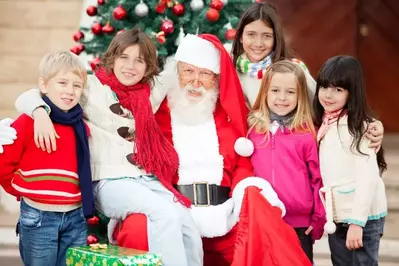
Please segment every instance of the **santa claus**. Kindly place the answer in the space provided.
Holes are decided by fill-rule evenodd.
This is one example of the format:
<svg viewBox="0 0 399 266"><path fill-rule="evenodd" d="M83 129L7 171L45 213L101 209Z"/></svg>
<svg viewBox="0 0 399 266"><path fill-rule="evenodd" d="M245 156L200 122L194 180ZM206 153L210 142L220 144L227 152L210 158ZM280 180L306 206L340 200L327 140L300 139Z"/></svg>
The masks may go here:
<svg viewBox="0 0 399 266"><path fill-rule="evenodd" d="M236 72L229 55L219 40L214 35L204 34L199 36L193 35L188 35L182 40L173 59L166 64L165 69L154 88L159 94L152 93L152 102L163 98L161 93L168 94L155 115L163 133L173 144L179 156L179 169L174 181L176 189L192 201L191 214L203 238L204 254L204 265L230 265L233 259L234 248L236 236L236 224L238 220L245 188L249 186L255 186L261 189L261 193L272 205L280 207L285 214L284 206L268 182L262 178L254 177L250 160L237 154L235 149L243 149L235 142L241 137L245 137L247 130L246 121L247 111L242 90ZM133 239L127 236L137 224L133 216L129 223L129 218L124 221L121 233L125 235L124 239ZM117 241L122 245L127 246L121 241Z"/></svg>

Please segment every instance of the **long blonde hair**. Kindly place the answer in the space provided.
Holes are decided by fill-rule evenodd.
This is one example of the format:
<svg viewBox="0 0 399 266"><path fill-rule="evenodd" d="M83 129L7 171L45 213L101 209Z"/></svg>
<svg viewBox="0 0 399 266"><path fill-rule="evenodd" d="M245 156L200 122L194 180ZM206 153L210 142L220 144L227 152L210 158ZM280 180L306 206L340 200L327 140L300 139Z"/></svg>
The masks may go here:
<svg viewBox="0 0 399 266"><path fill-rule="evenodd" d="M250 130L248 131L255 130L256 133L265 134L267 139L269 138L270 124L270 114L267 102L267 97L272 77L276 73L291 73L295 75L297 85L298 101L295 114L289 128L298 132L311 132L314 136L316 135L313 123L313 114L310 97L308 92L305 74L301 67L299 65L288 60L282 60L271 65L266 72L261 83L261 87L253 107L248 117L248 123Z"/></svg>

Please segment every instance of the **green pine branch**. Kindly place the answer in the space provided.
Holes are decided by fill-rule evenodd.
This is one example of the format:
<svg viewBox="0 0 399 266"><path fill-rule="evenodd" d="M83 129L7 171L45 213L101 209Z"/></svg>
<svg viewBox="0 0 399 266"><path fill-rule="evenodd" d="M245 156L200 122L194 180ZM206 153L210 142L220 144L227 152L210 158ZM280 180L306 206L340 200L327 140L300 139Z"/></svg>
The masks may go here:
<svg viewBox="0 0 399 266"><path fill-rule="evenodd" d="M105 4L101 6L97 6L98 10L96 21L101 23L104 27L108 22L115 30L110 34L102 33L98 35L93 35L90 28L79 28L85 34L85 38L79 41L85 45L86 54L101 55L107 48L110 42L117 32L123 29L130 29L134 27L139 27L153 39L157 46L159 56L168 56L174 54L177 48L176 41L179 37L181 27L186 35L188 33L194 34L199 33L210 33L215 35L224 43L229 41L224 37L227 29L226 24L230 23L233 28L236 27L243 10L252 3L252 0L228 0L228 4L221 9L219 20L215 22L211 22L205 18L209 7L211 0L205 0L203 9L197 11L193 11L190 6L191 0L178 1L178 3L183 4L185 8L183 16L177 16L173 13L172 8L166 8L163 14L158 14L155 9L160 0L144 0L143 2L148 6L149 12L145 17L138 17L135 12L135 7L140 4L140 0L106 0ZM162 23L166 18L174 22L174 32L166 35L166 42L162 44L158 42L155 35L160 32ZM121 4L127 12L127 16L122 20L118 21L113 16L113 10Z"/></svg>

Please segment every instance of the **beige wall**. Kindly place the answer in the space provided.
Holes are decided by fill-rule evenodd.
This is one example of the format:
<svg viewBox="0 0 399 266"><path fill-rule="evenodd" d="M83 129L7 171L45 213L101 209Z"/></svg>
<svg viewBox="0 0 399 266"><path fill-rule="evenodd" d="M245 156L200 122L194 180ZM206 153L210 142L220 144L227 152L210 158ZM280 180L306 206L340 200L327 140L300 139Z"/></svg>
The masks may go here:
<svg viewBox="0 0 399 266"><path fill-rule="evenodd" d="M60 49L68 49L74 45L72 35L78 28L81 15L83 0L0 0L0 119L7 117L15 118L18 115L14 108L14 104L15 100L20 93L35 86L37 77L38 65L42 56L48 51ZM0 188L0 215L3 225L9 220L9 224L15 224L15 216L7 216L1 209L5 209L9 212L18 212L18 204L12 196L8 195ZM9 219L5 221L5 217L9 217Z"/></svg>
<svg viewBox="0 0 399 266"><path fill-rule="evenodd" d="M14 102L18 95L25 90L35 86L39 61L46 52L59 49L68 49L74 45L72 34L78 29L81 14L82 4L83 0L0 0L0 119L6 117L16 117L17 114L14 109Z"/></svg>

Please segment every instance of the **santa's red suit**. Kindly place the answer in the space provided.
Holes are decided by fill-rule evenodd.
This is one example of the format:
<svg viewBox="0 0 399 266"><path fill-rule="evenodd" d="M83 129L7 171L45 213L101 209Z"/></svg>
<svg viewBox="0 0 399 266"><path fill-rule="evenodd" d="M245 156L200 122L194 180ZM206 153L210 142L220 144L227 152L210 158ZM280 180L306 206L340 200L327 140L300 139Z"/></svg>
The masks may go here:
<svg viewBox="0 0 399 266"><path fill-rule="evenodd" d="M167 98L163 101L156 115L157 121L163 133L173 144L179 156L179 169L173 183L180 192L192 200L191 214L203 239L205 266L227 266L231 264L233 259L236 236L236 225L239 217L242 199L246 187L251 186L259 187L266 198L274 205L284 207L267 181L254 176L252 166L248 158L238 155L235 149L235 144L238 138L245 136L247 130L246 119L248 111L246 107L241 87L233 65L228 54L219 40L214 35L204 34L199 37L193 35L186 37L179 47L175 59L198 67L208 69L219 75L219 89L220 93L213 116L203 123L186 125L174 110L169 108ZM137 238L134 234L138 233L137 222L143 222L144 218L136 215L127 218L114 236L118 241L118 245L137 248ZM164 83L164 90L172 90ZM177 72L173 73L176 79ZM144 243L140 244L145 247Z"/></svg>
<svg viewBox="0 0 399 266"><path fill-rule="evenodd" d="M230 194L242 179L253 176L252 165L248 159L240 156L234 150L235 141L240 137L232 125L230 119L219 103L217 104L214 114L214 119L195 126L180 124L174 117L173 111L170 112L166 102L164 100L157 115L157 120L168 139L172 141L179 156L179 174L174 183L182 187L195 184L206 183L202 189L206 190L208 185L216 189L227 188L227 195L223 199L208 206L196 206L194 202L190 211L203 239L204 243L205 265L230 265L233 257L235 234L234 227L238 218L239 210L234 210L235 203ZM202 205L208 205L208 202L202 202Z"/></svg>

